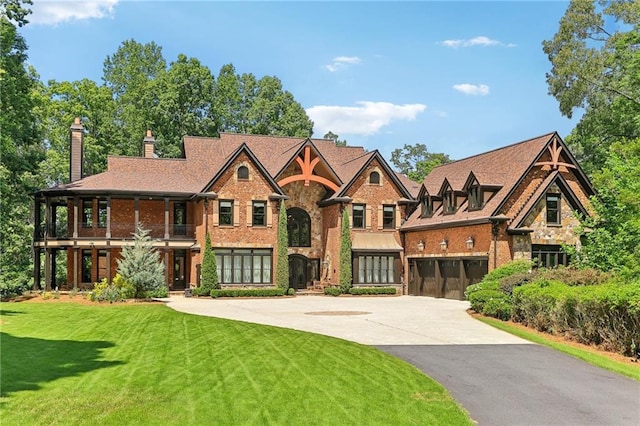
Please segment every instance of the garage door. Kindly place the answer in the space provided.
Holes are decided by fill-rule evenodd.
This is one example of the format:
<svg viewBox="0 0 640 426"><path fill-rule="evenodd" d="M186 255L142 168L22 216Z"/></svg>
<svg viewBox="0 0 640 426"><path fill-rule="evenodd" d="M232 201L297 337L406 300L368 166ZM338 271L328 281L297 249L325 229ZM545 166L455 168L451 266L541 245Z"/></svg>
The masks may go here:
<svg viewBox="0 0 640 426"><path fill-rule="evenodd" d="M410 282L409 285L409 295L440 297L436 284L436 260L417 260L412 263Z"/></svg>

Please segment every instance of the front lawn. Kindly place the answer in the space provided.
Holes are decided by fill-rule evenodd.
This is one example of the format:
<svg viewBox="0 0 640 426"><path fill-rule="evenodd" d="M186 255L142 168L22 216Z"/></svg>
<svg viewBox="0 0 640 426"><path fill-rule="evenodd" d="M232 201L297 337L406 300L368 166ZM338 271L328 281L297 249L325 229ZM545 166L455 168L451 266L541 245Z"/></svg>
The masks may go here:
<svg viewBox="0 0 640 426"><path fill-rule="evenodd" d="M179 313L161 305L81 305L73 303L1 303L1 424L280 424L471 424L469 418L442 387L411 366L373 348L333 338L291 330Z"/></svg>

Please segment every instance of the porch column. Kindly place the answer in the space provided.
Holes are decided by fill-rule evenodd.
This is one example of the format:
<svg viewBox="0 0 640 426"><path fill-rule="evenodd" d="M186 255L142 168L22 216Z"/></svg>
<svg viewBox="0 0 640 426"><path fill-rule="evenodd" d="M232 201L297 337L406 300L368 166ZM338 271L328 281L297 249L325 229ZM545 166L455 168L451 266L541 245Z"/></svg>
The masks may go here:
<svg viewBox="0 0 640 426"><path fill-rule="evenodd" d="M106 238L109 239L111 238L111 196L107 196L107 208L106 229Z"/></svg>
<svg viewBox="0 0 640 426"><path fill-rule="evenodd" d="M80 252L78 248L74 247L72 250L73 256L73 288L77 290L78 286L78 256Z"/></svg>
<svg viewBox="0 0 640 426"><path fill-rule="evenodd" d="M49 248L45 248L45 290L50 292L51 288L51 251Z"/></svg>
<svg viewBox="0 0 640 426"><path fill-rule="evenodd" d="M164 222L165 227L164 232L164 239L167 240L169 239L169 198L164 198Z"/></svg>
<svg viewBox="0 0 640 426"><path fill-rule="evenodd" d="M38 198L34 198L34 236L33 240L36 241L40 241L41 237L40 233L41 227L41 202Z"/></svg>
<svg viewBox="0 0 640 426"><path fill-rule="evenodd" d="M139 222L139 197L134 197L134 222L136 229L137 229Z"/></svg>
<svg viewBox="0 0 640 426"><path fill-rule="evenodd" d="M168 291L170 289L169 268L169 248L165 246L164 253L165 274L165 279Z"/></svg>
<svg viewBox="0 0 640 426"><path fill-rule="evenodd" d="M110 245L108 240L107 242L106 258L107 270L107 282L111 283L112 278L111 273L111 250Z"/></svg>
<svg viewBox="0 0 640 426"><path fill-rule="evenodd" d="M41 249L39 248L34 248L34 279L33 290L37 290L40 288L41 278Z"/></svg>
<svg viewBox="0 0 640 426"><path fill-rule="evenodd" d="M78 237L78 226L79 220L78 222L79 212L79 197L75 196L73 199L73 239L77 239Z"/></svg>
<svg viewBox="0 0 640 426"><path fill-rule="evenodd" d="M50 198L46 198L45 201L45 220L44 239L46 240L48 239L50 235L51 225L51 211Z"/></svg>

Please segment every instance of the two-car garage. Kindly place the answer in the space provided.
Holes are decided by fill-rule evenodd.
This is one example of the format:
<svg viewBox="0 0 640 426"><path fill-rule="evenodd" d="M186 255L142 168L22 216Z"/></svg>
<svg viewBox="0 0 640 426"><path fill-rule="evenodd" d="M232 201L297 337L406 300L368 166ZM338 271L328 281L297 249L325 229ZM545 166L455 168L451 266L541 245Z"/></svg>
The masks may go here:
<svg viewBox="0 0 640 426"><path fill-rule="evenodd" d="M424 296L462 300L464 299L464 292L467 286L479 282L488 272L488 258L472 257L474 258L409 258L409 274L408 291L409 295Z"/></svg>

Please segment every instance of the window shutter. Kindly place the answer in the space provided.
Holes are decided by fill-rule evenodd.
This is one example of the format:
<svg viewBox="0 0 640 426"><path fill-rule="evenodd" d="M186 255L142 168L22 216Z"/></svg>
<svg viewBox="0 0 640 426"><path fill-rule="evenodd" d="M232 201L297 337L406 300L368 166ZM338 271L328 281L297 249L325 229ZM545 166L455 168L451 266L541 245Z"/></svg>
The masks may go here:
<svg viewBox="0 0 640 426"><path fill-rule="evenodd" d="M210 203L212 210L211 214L212 216L213 222L213 226L219 226L219 200L214 200L214 201Z"/></svg>
<svg viewBox="0 0 640 426"><path fill-rule="evenodd" d="M379 230L383 229L383 205L379 205L378 207L377 220L377 229Z"/></svg>
<svg viewBox="0 0 640 426"><path fill-rule="evenodd" d="M234 200L233 203L233 218L234 226L238 227L240 223L240 219L239 215L240 211L240 204L238 200Z"/></svg>
<svg viewBox="0 0 640 426"><path fill-rule="evenodd" d="M270 201L267 201L266 204L266 215L267 227L272 227L273 225L273 217L272 206Z"/></svg>
<svg viewBox="0 0 640 426"><path fill-rule="evenodd" d="M372 211L372 210L371 206L367 205L366 208L366 216L365 223L366 229L371 229Z"/></svg>
<svg viewBox="0 0 640 426"><path fill-rule="evenodd" d="M246 204L246 224L248 227L252 226L252 201L247 201Z"/></svg>
<svg viewBox="0 0 640 426"><path fill-rule="evenodd" d="M395 214L395 228L398 229L400 228L401 224L401 210L399 206L395 206L395 210L394 208Z"/></svg>

